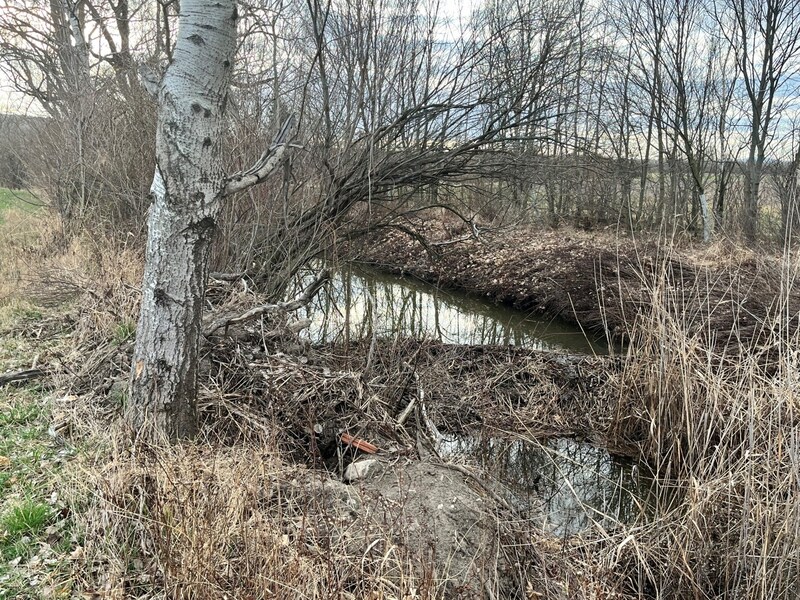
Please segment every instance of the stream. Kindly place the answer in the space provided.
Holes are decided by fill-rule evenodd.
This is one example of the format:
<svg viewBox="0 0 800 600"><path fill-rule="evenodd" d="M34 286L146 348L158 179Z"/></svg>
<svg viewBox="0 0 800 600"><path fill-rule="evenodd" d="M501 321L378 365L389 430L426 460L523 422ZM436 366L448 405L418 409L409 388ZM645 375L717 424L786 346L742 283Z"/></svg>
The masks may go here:
<svg viewBox="0 0 800 600"><path fill-rule="evenodd" d="M561 350L579 354L608 354L608 348L604 340L589 339L580 328L553 319L532 315L490 302L478 296L442 289L418 280L390 275L361 267L354 267L333 272L328 292L318 295L302 316L312 321L308 334L312 343L329 342L345 338L356 339L375 333L378 337L393 337L397 335L437 340L444 343L472 345L513 345L540 350ZM307 285L313 278L312 274L301 279L301 285Z"/></svg>
<svg viewBox="0 0 800 600"><path fill-rule="evenodd" d="M588 339L579 328L493 304L473 295L440 289L426 283L357 267L351 267L332 273L332 285L299 315L312 321L306 334L312 343L351 340L372 336L412 336L456 344L516 345L544 351L566 351L573 354L606 354L609 347L602 341ZM631 523L649 509L647 499L656 480L646 474L647 468L628 458L612 455L604 448L573 438L556 438L544 440L460 435L440 437L437 451L442 457L453 461L477 463L512 495L515 503L525 508L539 507L544 517L543 527L555 536L571 535L595 524L607 527L616 523ZM298 283L298 289L310 282L314 276L310 274Z"/></svg>

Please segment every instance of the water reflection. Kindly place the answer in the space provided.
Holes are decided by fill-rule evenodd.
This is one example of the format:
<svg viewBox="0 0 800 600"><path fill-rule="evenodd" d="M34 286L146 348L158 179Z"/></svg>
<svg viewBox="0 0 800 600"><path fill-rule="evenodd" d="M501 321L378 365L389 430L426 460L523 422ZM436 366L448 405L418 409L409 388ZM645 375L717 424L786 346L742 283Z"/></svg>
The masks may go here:
<svg viewBox="0 0 800 600"><path fill-rule="evenodd" d="M305 309L304 317L313 321L308 333L313 343L347 339L355 339L371 335L374 328L378 337L401 335L421 337L457 344L515 345L544 350L563 349L580 353L607 353L603 343L588 341L580 329L546 319L528 316L518 311L493 304L472 296L443 290L418 281L384 274L356 267L350 267L334 273L327 293L318 295L314 303ZM306 285L314 275L303 276L299 286Z"/></svg>
<svg viewBox="0 0 800 600"><path fill-rule="evenodd" d="M606 450L587 443L568 438L557 438L543 441L495 438L481 439L465 436L446 436L439 441L439 452L443 457L453 460L469 459L478 463L512 492L517 502L527 506L541 506L545 520L544 527L553 534L561 536L575 534L596 522L608 527L616 523L630 523L647 511L647 501L654 482L631 460L610 455Z"/></svg>
<svg viewBox="0 0 800 600"><path fill-rule="evenodd" d="M302 316L312 322L307 334L313 342L348 341L370 336L374 332L379 338L400 335L420 337L456 344L516 345L543 350L564 349L577 353L607 353L605 344L587 340L580 329L548 320L526 316L518 311L495 305L477 297L446 291L418 281L392 276L361 268L350 267L335 272L326 293L318 295ZM439 452L444 458L477 462L507 488L522 506L542 507L545 520L544 527L555 535L570 535L585 529L595 522L607 527L615 523L630 523L648 509L654 481L630 460L612 456L604 449L568 437L542 441L462 436L439 436ZM310 273L300 278L291 294L296 294L311 282L316 274Z"/></svg>

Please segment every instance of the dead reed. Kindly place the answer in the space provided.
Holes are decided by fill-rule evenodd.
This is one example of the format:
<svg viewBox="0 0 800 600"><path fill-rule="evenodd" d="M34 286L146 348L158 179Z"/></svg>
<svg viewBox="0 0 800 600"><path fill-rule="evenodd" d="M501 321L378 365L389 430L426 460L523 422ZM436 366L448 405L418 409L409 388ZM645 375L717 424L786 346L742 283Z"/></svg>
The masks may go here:
<svg viewBox="0 0 800 600"><path fill-rule="evenodd" d="M688 289L677 281L668 252L659 264L640 280L650 299L650 310L640 315L633 328L619 385L619 400L609 434L637 441L661 484L654 494L655 513L637 527L623 528L624 537L599 537L595 542L605 560L613 560L622 594L639 598L794 598L800 582L800 454L800 418L797 390L798 361L796 316L785 310L794 291L796 260L786 255L778 272L771 264L759 265L764 277L778 277L783 294L776 296L754 325L741 289L731 285L717 302L728 304L739 317L729 331L715 329L712 322L698 322L715 311L707 289L697 286ZM736 280L735 275L723 274L719 279Z"/></svg>

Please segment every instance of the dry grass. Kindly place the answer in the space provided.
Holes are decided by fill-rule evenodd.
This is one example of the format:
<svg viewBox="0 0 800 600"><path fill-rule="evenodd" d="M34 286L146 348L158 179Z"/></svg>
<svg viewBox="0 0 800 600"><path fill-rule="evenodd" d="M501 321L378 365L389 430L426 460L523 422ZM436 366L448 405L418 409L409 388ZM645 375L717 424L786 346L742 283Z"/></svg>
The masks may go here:
<svg viewBox="0 0 800 600"><path fill-rule="evenodd" d="M13 207L3 207L1 218L2 232L0 240L0 303L4 305L21 299L20 289L26 279L34 268L32 258L36 248L40 246L40 220L45 218L41 212L34 213Z"/></svg>
<svg viewBox="0 0 800 600"><path fill-rule="evenodd" d="M458 598L459 590L446 583L448 563L432 559L437 548L415 546L402 533L403 519L383 522L384 530L368 531L347 507L347 488L320 470L313 424L326 423L412 455L418 450L413 425L399 432L391 422L422 388L433 419L456 430L479 425L540 435L583 433L640 451L659 480L638 520L628 524L600 525L568 539L549 538L533 522L495 506L490 515L498 536L496 571L511 565L504 584L460 592L462 597L681 599L714 598L794 599L800 584L800 352L800 341L789 299L794 298L797 261L767 259L751 251L725 245L682 251L699 268L720 271L719 279L693 279L689 286L669 249L629 273L649 311L638 313L624 358L562 362L518 349L465 348L404 341L312 349L301 345L281 356L277 352L297 342L291 338L258 339L260 329L209 345L203 384L204 439L180 446L135 446L117 418L129 362L131 324L135 317L140 260L136 252L82 238L46 261L52 271L86 294L74 313L74 354L61 359L69 367L59 383L78 394L60 405L55 416L70 442L82 447L80 467L74 470L69 496L84 539L82 553L74 559L75 588L107 598ZM736 315L746 290L735 271L743 264L779 292L755 322L721 331L707 317L724 301ZM721 338L737 340L734 352L717 342Z"/></svg>
<svg viewBox="0 0 800 600"><path fill-rule="evenodd" d="M368 531L353 531L353 516L339 496L347 487L331 485L326 475L286 461L278 452L274 441L229 446L205 442L176 446L114 447L97 456L97 464L88 465L78 495L92 498L80 517L86 536L83 558L81 589L102 591L103 597L170 598L432 598L443 597L441 583L437 584L430 564L426 571L417 552L392 542L389 532L367 546ZM107 443L108 432L95 432Z"/></svg>
<svg viewBox="0 0 800 600"><path fill-rule="evenodd" d="M617 590L630 598L795 598L800 585L800 402L798 395L798 330L777 297L773 314L759 324L765 333L758 344L748 344L732 358L707 341L714 338L699 331L685 307L704 303L703 289L688 290L675 283L667 256L659 269L641 282L649 294L653 307L635 326L620 383L620 397L610 435L638 441L643 455L649 461L661 482L652 501L656 512L643 522L610 536L596 530L584 537L595 565L592 579L617 581ZM769 273L794 273L795 264L789 261ZM795 282L792 277L781 282L788 294ZM736 338L739 332L707 332ZM698 295L689 303L686 294ZM738 290L730 290L734 302Z"/></svg>

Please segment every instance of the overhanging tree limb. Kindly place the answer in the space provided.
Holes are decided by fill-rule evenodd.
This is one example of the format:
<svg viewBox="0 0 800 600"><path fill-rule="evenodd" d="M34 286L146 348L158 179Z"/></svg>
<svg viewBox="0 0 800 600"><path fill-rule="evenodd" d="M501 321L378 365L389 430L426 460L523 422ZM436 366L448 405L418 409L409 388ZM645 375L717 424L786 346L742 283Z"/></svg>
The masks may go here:
<svg viewBox="0 0 800 600"><path fill-rule="evenodd" d="M224 197L247 189L263 181L281 162L285 154L295 120L293 114L286 120L268 148L254 165L245 171L237 173L230 177L223 192Z"/></svg>

